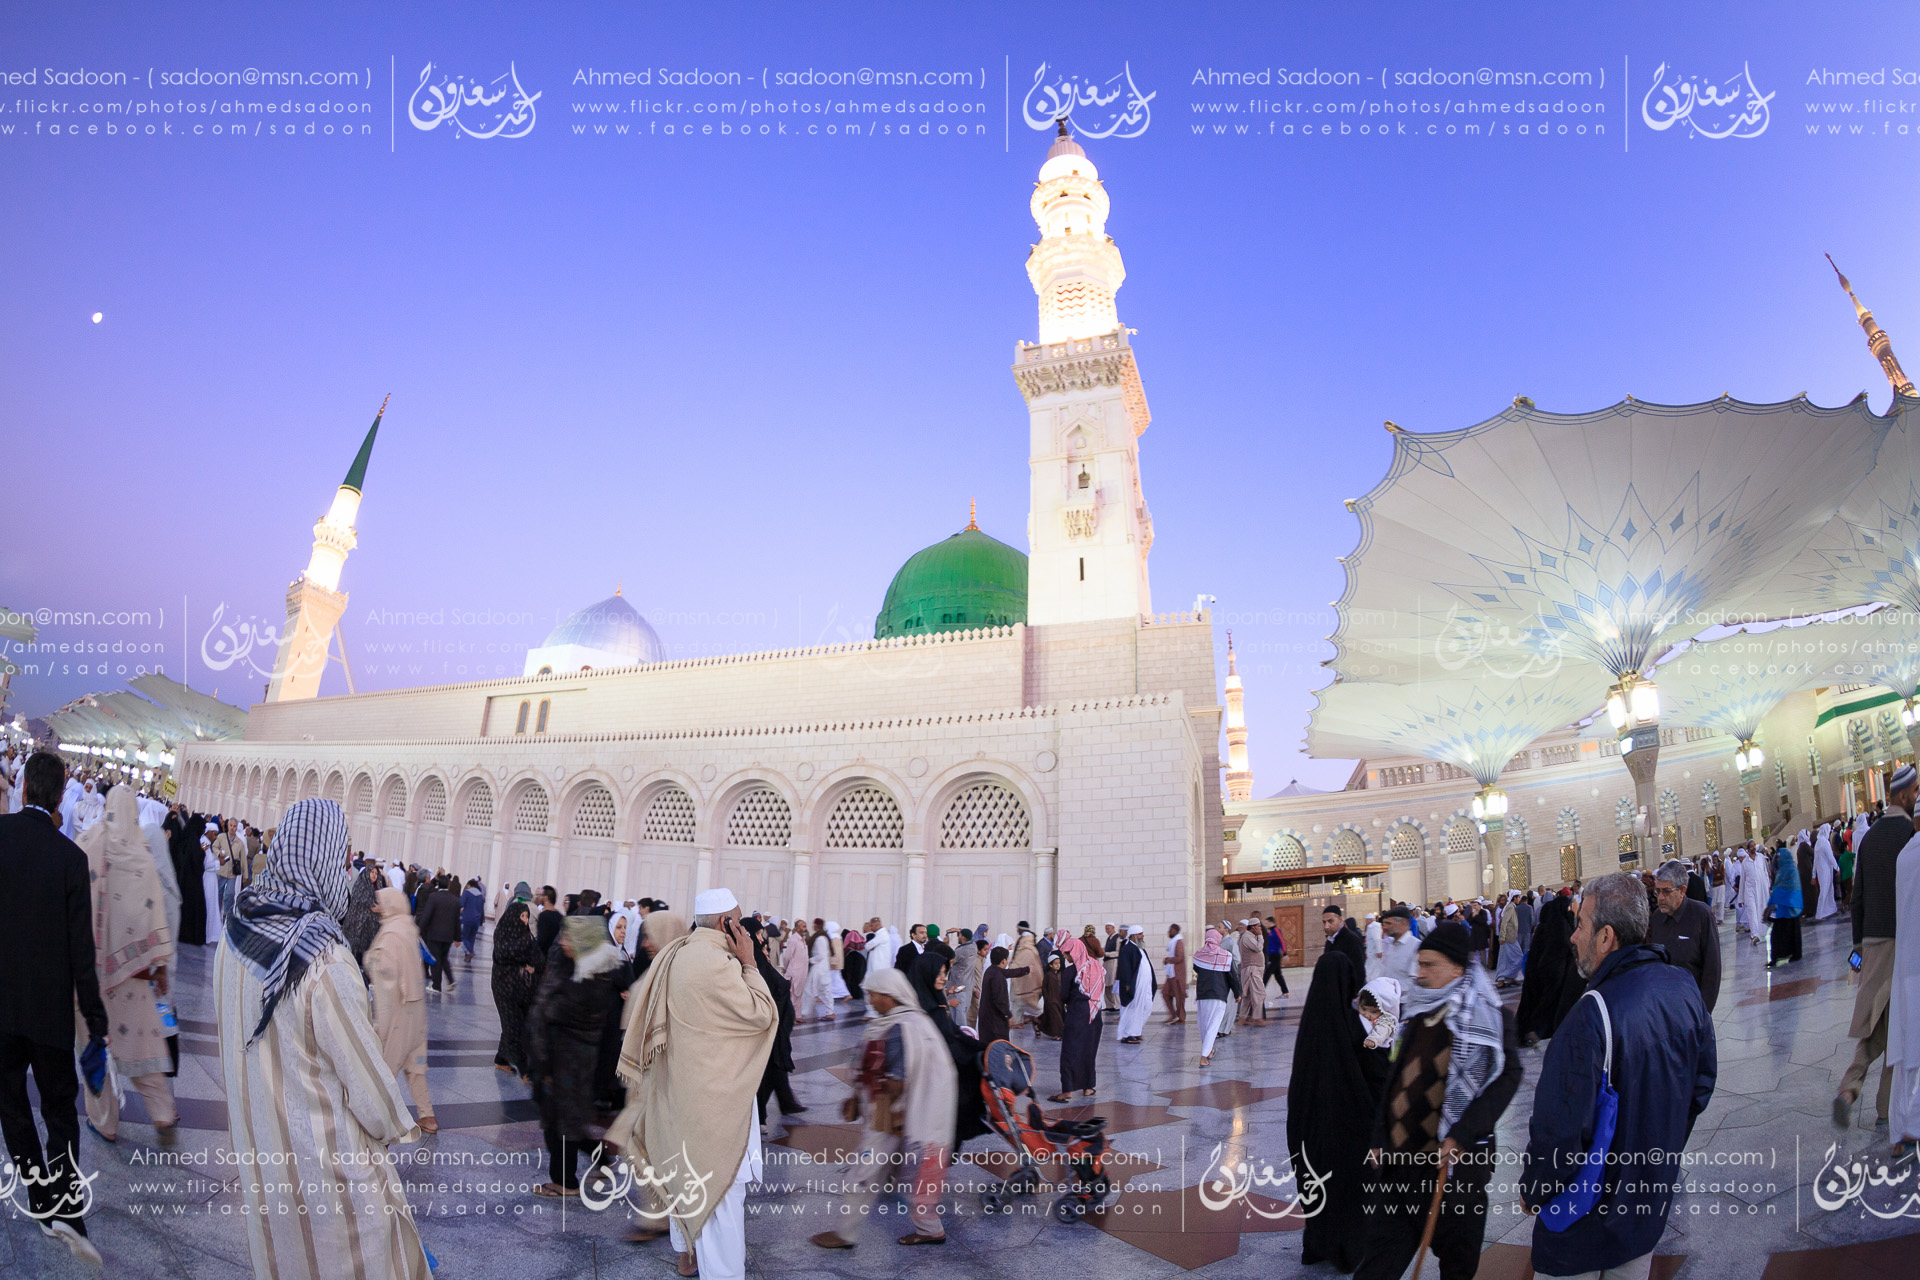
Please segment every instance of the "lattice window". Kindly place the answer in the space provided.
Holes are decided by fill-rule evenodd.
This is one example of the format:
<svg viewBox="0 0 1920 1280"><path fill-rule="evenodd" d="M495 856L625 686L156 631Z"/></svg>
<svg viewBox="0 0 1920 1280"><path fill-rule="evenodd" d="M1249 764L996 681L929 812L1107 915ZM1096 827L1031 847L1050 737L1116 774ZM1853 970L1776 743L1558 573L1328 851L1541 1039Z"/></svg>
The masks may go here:
<svg viewBox="0 0 1920 1280"><path fill-rule="evenodd" d="M261 792L262 782L262 772L256 767L252 772L249 780L248 793L249 798L258 798Z"/></svg>
<svg viewBox="0 0 1920 1280"><path fill-rule="evenodd" d="M317 771L310 770L303 776L301 788L301 799L307 799L313 798L319 795L320 779Z"/></svg>
<svg viewBox="0 0 1920 1280"><path fill-rule="evenodd" d="M610 839L614 836L616 814L614 800L610 792L604 787L597 784L588 788L576 804L572 824L572 834L577 837L604 838Z"/></svg>
<svg viewBox="0 0 1920 1280"><path fill-rule="evenodd" d="M1679 817L1679 803L1677 795L1672 788L1662 789L1658 801L1659 810L1663 823L1669 824L1677 822Z"/></svg>
<svg viewBox="0 0 1920 1280"><path fill-rule="evenodd" d="M1018 795L1001 783L982 781L968 786L954 798L941 822L940 849L1015 850L1028 848L1030 843L1030 820L1026 808Z"/></svg>
<svg viewBox="0 0 1920 1280"><path fill-rule="evenodd" d="M1821 778L1820 757L1817 749L1810 744L1807 750L1807 765L1809 777L1817 783Z"/></svg>
<svg viewBox="0 0 1920 1280"><path fill-rule="evenodd" d="M690 844L694 841L696 818L694 804L689 794L679 787L667 787L655 795L650 803L645 815L642 838L649 842Z"/></svg>
<svg viewBox="0 0 1920 1280"><path fill-rule="evenodd" d="M1366 862L1366 849L1364 839L1356 832L1348 828L1335 832L1329 844L1329 856L1332 863L1342 865L1360 864Z"/></svg>
<svg viewBox="0 0 1920 1280"><path fill-rule="evenodd" d="M335 772L327 779L325 798L335 803L344 805L345 793L345 784L343 776Z"/></svg>
<svg viewBox="0 0 1920 1280"><path fill-rule="evenodd" d="M1465 819L1456 818L1447 827L1445 835L1446 850L1449 856L1456 856L1474 853L1477 848L1477 832L1473 823Z"/></svg>
<svg viewBox="0 0 1920 1280"><path fill-rule="evenodd" d="M354 809L357 815L370 815L373 811L374 787L370 778L362 774L356 781L354 796Z"/></svg>
<svg viewBox="0 0 1920 1280"><path fill-rule="evenodd" d="M1419 858L1422 851L1422 837L1418 830L1410 826L1402 825L1393 832L1389 845L1390 857L1396 861L1411 861Z"/></svg>
<svg viewBox="0 0 1920 1280"><path fill-rule="evenodd" d="M903 843L903 817L897 802L885 789L872 785L863 785L851 789L839 798L828 817L824 844L826 849L899 849Z"/></svg>
<svg viewBox="0 0 1920 1280"><path fill-rule="evenodd" d="M1578 842L1579 832L1579 818L1577 812L1569 805L1558 812L1556 820L1556 832L1560 844L1572 844Z"/></svg>
<svg viewBox="0 0 1920 1280"><path fill-rule="evenodd" d="M1708 781L1702 784L1701 793L1702 809L1709 814L1717 813L1719 801L1717 786L1713 781Z"/></svg>
<svg viewBox="0 0 1920 1280"><path fill-rule="evenodd" d="M770 787L753 787L741 795L730 811L726 826L726 842L729 847L754 848L783 848L788 844L791 834L791 814L786 800Z"/></svg>
<svg viewBox="0 0 1920 1280"><path fill-rule="evenodd" d="M1262 870L1269 871L1298 869L1305 866L1306 852L1299 839L1290 834L1283 832L1274 835L1267 843L1262 855Z"/></svg>
<svg viewBox="0 0 1920 1280"><path fill-rule="evenodd" d="M1630 798L1622 797L1616 803L1616 826L1619 831L1625 832L1633 830L1637 813L1635 804Z"/></svg>
<svg viewBox="0 0 1920 1280"><path fill-rule="evenodd" d="M1506 820L1504 831L1504 845L1510 854L1525 850L1528 841L1529 829L1525 817L1514 816Z"/></svg>
<svg viewBox="0 0 1920 1280"><path fill-rule="evenodd" d="M468 791L465 809L465 825L472 827L490 827L494 819L494 808L492 792L486 783L480 782L473 785Z"/></svg>
<svg viewBox="0 0 1920 1280"><path fill-rule="evenodd" d="M270 771L266 774L263 786L263 806L269 810L273 807L279 787L279 776L277 772Z"/></svg>
<svg viewBox="0 0 1920 1280"><path fill-rule="evenodd" d="M1784 797L1789 794L1789 786L1787 774L1783 762L1776 760L1775 765L1776 791L1779 796ZM1890 754L1896 754L1890 750Z"/></svg>
<svg viewBox="0 0 1920 1280"><path fill-rule="evenodd" d="M549 798L545 790L537 784L530 784L521 792L514 811L514 831L526 833L545 833L549 819Z"/></svg>
<svg viewBox="0 0 1920 1280"><path fill-rule="evenodd" d="M403 779L394 778L386 790L384 817L402 819L406 818L407 800L407 788Z"/></svg>
<svg viewBox="0 0 1920 1280"><path fill-rule="evenodd" d="M443 823L447 822L448 800L445 784L438 778L430 778L422 789L422 817L425 822Z"/></svg>

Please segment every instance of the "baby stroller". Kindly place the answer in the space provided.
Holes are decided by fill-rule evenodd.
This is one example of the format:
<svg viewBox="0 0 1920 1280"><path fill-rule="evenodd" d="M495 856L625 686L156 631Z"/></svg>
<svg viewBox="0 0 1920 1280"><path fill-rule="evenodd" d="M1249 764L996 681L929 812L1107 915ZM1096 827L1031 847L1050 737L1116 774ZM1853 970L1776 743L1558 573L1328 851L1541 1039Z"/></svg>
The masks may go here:
<svg viewBox="0 0 1920 1280"><path fill-rule="evenodd" d="M981 1196L983 1209L990 1214L1010 1211L1012 1198L1036 1195L1043 1183L1065 1187L1052 1206L1053 1217L1067 1225L1080 1221L1089 1209L1101 1207L1117 1190L1105 1169L1108 1151L1105 1116L1073 1121L1049 1121L1039 1108L1032 1087L1032 1056L1002 1039L988 1045L983 1055L982 1090L990 1123L1009 1143L1018 1158L1018 1168ZM1063 1164L1072 1176L1057 1184L1041 1172L1041 1163Z"/></svg>

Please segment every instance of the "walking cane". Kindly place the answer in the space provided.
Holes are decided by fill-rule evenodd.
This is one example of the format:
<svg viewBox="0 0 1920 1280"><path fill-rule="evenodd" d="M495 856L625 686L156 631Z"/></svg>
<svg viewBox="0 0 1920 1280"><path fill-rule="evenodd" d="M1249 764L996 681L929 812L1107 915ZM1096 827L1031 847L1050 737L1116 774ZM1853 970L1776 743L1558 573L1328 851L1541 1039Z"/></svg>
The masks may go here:
<svg viewBox="0 0 1920 1280"><path fill-rule="evenodd" d="M1419 1280L1426 1256L1434 1236L1442 1197L1451 1161L1441 1156L1436 1184L1413 1269L1411 1273L1412 1280Z"/></svg>

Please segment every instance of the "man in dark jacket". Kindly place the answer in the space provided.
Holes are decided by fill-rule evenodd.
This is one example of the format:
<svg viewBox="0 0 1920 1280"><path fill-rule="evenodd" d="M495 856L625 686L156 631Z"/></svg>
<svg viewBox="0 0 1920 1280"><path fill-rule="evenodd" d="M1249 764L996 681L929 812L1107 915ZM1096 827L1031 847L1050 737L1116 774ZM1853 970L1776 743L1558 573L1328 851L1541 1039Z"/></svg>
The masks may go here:
<svg viewBox="0 0 1920 1280"><path fill-rule="evenodd" d="M449 992L456 986L448 960L451 945L459 939L461 907L445 878L436 878L420 891L416 922L422 939L433 958L429 973L435 992L440 992L443 979Z"/></svg>
<svg viewBox="0 0 1920 1280"><path fill-rule="evenodd" d="M87 1238L81 1211L91 1207L92 1194L79 1181L77 1102L79 1084L74 1071L74 1012L76 1003L90 1035L89 1052L107 1042L109 1028L96 973L88 861L83 851L57 829L66 770L59 756L39 751L27 759L22 778L22 811L0 817L0 900L9 904L9 926L0 932L0 1033L0 1124L14 1167L23 1173L33 1216L77 1257L98 1266L102 1259ZM28 1101L27 1074L32 1072L49 1141L43 1153Z"/></svg>
<svg viewBox="0 0 1920 1280"><path fill-rule="evenodd" d="M1696 979L1707 1013L1713 1012L1721 983L1721 956L1718 932L1709 906L1691 895L1688 888L1689 878L1698 879L1682 861L1670 860L1656 872L1656 902L1650 918L1647 942L1665 949L1667 962L1690 972Z"/></svg>
<svg viewBox="0 0 1920 1280"><path fill-rule="evenodd" d="M1718 1066L1713 1028L1695 981L1646 942L1646 892L1635 875L1622 873L1598 878L1588 885L1579 906L1573 946L1588 988L1551 1039L1537 1084L1520 1189L1524 1205L1536 1213L1570 1187L1588 1165L1597 1094L1608 1047L1600 1001L1612 1030L1610 1082L1618 1097L1618 1114L1599 1200L1590 1211L1558 1232L1537 1221L1532 1234L1532 1267L1539 1276L1568 1276L1620 1268L1627 1275L1651 1253L1665 1230L1691 1128L1712 1097Z"/></svg>
<svg viewBox="0 0 1920 1280"><path fill-rule="evenodd" d="M1859 1098L1873 1060L1886 1052L1896 932L1896 863L1901 851L1916 832L1911 815L1920 786L1920 776L1912 765L1903 765L1893 774L1888 786L1891 804L1862 837L1855 858L1851 905L1852 941L1862 960L1849 1036L1857 1041L1856 1051L1833 1101L1833 1121L1843 1126L1851 1124L1853 1103ZM1883 1061L1877 1097L1879 1120L1888 1120L1892 1073Z"/></svg>
<svg viewBox="0 0 1920 1280"><path fill-rule="evenodd" d="M904 940L897 949L894 960L894 967L901 972L911 973L917 963L920 956L926 953L929 940L927 926L923 924L916 924L910 927L908 939Z"/></svg>
<svg viewBox="0 0 1920 1280"><path fill-rule="evenodd" d="M537 891L534 898L535 926L535 941L542 957L549 956L557 940L564 918L557 906L557 892L553 886L547 884Z"/></svg>
<svg viewBox="0 0 1920 1280"><path fill-rule="evenodd" d="M989 965L982 979L979 1018L977 1027L979 1042L984 1046L996 1040L1009 1039L1011 1012L1008 978L1027 976L1030 970L1026 965L1012 970L1004 967L1010 955L1006 948L995 946L989 954Z"/></svg>
<svg viewBox="0 0 1920 1280"><path fill-rule="evenodd" d="M1362 1250L1355 1280L1399 1280L1417 1252L1433 1196L1436 1164L1446 1160L1448 1172L1431 1245L1442 1277L1471 1276L1478 1267L1488 1214L1487 1191L1495 1160L1494 1128L1521 1084L1523 1069L1515 1024L1483 967L1471 957L1471 931L1461 923L1439 924L1420 944L1415 987L1403 994L1393 1073L1382 1095L1364 1168Z"/></svg>
<svg viewBox="0 0 1920 1280"><path fill-rule="evenodd" d="M1356 972L1364 974L1366 970L1365 943L1360 934L1345 921L1343 909L1339 906L1331 903L1323 907L1323 926L1325 933L1325 949L1339 950L1353 963Z"/></svg>

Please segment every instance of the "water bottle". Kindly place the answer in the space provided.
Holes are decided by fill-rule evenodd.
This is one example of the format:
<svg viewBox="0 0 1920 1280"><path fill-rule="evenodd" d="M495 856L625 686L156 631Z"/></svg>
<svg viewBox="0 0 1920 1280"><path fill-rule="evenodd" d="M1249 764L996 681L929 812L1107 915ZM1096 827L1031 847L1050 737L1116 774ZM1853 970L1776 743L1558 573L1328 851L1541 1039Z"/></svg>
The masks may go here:
<svg viewBox="0 0 1920 1280"><path fill-rule="evenodd" d="M176 1035L178 1031L177 1021L172 1006L165 998L158 998L157 1007L164 1030L165 1035L169 1037Z"/></svg>

